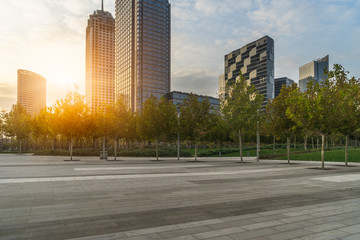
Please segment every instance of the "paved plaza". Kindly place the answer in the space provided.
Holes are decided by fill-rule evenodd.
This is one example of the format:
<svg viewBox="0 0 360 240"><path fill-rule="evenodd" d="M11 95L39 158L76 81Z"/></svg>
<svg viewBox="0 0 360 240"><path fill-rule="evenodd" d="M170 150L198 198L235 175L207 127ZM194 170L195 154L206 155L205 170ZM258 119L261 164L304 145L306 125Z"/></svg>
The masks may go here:
<svg viewBox="0 0 360 240"><path fill-rule="evenodd" d="M29 239L44 240L70 239L75 240L116 239L133 240L156 239L193 240L205 239L228 240L256 239L261 240L283 240L287 239L310 240L328 240L333 239L360 240L360 165L353 164L347 169L340 163L326 164L328 170L323 171L318 169L320 163L306 162L294 162L290 166L286 162L265 160L257 164L253 158L246 159L246 163L241 163L235 158L204 158L195 163L192 159L162 159L158 162L151 159L140 159L121 158L122 161L105 161L90 157L77 157L78 161L64 161L68 157L48 157L5 155L0 155L0 239Z"/></svg>

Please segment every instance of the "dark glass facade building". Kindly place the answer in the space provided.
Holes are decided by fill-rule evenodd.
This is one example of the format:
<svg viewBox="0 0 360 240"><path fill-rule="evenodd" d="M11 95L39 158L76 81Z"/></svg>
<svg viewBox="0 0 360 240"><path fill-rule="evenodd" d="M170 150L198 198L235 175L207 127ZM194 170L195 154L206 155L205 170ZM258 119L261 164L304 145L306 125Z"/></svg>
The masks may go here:
<svg viewBox="0 0 360 240"><path fill-rule="evenodd" d="M225 82L230 83L235 82L241 72L245 79L255 86L257 91L264 96L264 101L263 106L265 106L268 99L274 99L274 40L267 36L266 36L248 44L241 48L230 53L225 56ZM226 97L227 93L225 93Z"/></svg>
<svg viewBox="0 0 360 240"><path fill-rule="evenodd" d="M291 85L295 82L294 81L286 77L281 77L283 78L279 78L275 79L275 98L280 94L281 90L281 88L285 85L286 87Z"/></svg>
<svg viewBox="0 0 360 240"><path fill-rule="evenodd" d="M168 93L164 96L175 105L176 105L178 109L179 109L183 102L185 98L186 98L191 94L189 93L181 92L177 91L173 91L173 92ZM198 101L201 102L205 99L207 98L212 106L216 110L220 109L220 100L217 98L195 94L198 98Z"/></svg>
<svg viewBox="0 0 360 240"><path fill-rule="evenodd" d="M123 97L130 108L134 111L141 109L142 103L152 95L159 97L163 96L170 91L170 42L171 31L170 20L170 5L168 0L116 0L115 47L115 68L116 90L116 98Z"/></svg>
<svg viewBox="0 0 360 240"><path fill-rule="evenodd" d="M325 70L329 70L329 55L327 55L327 56L311 62L304 65L299 68L299 87L301 92L305 92L307 89L307 83L312 79L316 81L316 82L320 82L325 76L324 72Z"/></svg>

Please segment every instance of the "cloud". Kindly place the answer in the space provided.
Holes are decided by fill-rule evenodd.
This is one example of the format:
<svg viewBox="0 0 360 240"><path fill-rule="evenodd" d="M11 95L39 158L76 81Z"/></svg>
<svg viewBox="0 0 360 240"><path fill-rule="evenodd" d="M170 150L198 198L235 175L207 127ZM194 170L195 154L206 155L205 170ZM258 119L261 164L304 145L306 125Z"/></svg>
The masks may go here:
<svg viewBox="0 0 360 240"><path fill-rule="evenodd" d="M181 91L190 93L191 92L196 94L214 96L212 97L217 97L218 89L218 78L213 77L218 73L204 69L198 69L196 70L190 70L187 72L178 72L173 74L172 81L172 91Z"/></svg>

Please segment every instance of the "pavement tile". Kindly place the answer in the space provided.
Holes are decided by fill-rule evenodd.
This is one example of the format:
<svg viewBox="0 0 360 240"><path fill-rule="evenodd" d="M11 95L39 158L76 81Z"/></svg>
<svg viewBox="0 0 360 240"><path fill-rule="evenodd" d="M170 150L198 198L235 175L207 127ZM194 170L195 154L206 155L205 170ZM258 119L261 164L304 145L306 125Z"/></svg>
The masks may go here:
<svg viewBox="0 0 360 240"><path fill-rule="evenodd" d="M319 233L306 236L301 238L303 240L327 240L338 239L343 237L349 235L349 234L342 231L336 230L330 230L332 231L327 231Z"/></svg>
<svg viewBox="0 0 360 240"><path fill-rule="evenodd" d="M339 223L335 222L331 222L331 223L322 224L320 225L316 225L304 228L306 230L314 232L322 232L334 229L337 229L346 226L346 225Z"/></svg>
<svg viewBox="0 0 360 240"><path fill-rule="evenodd" d="M360 233L360 224L356 224L358 225L354 225L340 228L339 230L352 234L355 234Z"/></svg>
<svg viewBox="0 0 360 240"><path fill-rule="evenodd" d="M206 239L218 237L232 234L237 233L244 232L245 230L239 227L234 227L232 228L220 229L212 231L205 232L196 234L193 235L198 239Z"/></svg>

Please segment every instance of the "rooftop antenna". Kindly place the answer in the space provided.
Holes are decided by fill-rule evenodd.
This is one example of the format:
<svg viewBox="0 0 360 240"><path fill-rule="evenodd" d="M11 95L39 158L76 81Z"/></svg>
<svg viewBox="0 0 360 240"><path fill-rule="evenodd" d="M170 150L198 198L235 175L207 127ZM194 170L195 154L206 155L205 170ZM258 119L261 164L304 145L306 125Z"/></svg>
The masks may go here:
<svg viewBox="0 0 360 240"><path fill-rule="evenodd" d="M102 1L102 3L101 8L102 6L101 10L104 11L104 5L103 0Z"/></svg>

